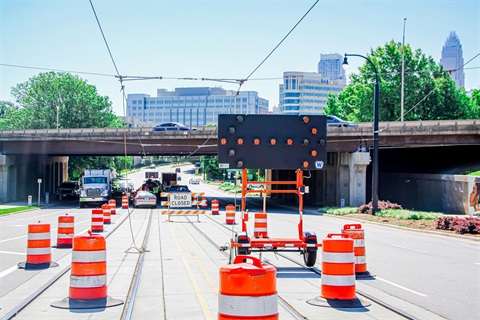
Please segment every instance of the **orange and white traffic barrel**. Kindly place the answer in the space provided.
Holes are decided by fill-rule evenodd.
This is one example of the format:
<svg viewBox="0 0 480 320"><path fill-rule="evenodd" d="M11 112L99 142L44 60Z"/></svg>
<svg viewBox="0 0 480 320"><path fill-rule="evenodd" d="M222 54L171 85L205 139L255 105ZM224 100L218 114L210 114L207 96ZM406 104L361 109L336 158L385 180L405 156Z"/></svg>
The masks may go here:
<svg viewBox="0 0 480 320"><path fill-rule="evenodd" d="M355 267L355 271L356 277L368 277L373 276L367 271L366 256L366 252L364 232L362 228L361 224L346 224L343 228L342 232L347 234L350 238L354 240L354 247Z"/></svg>
<svg viewBox="0 0 480 320"><path fill-rule="evenodd" d="M235 224L235 206L231 204L230 204L226 206L226 223L227 225L231 225Z"/></svg>
<svg viewBox="0 0 480 320"><path fill-rule="evenodd" d="M103 209L99 208L97 208L92 210L92 214L91 231L94 232L103 232L104 230L104 218Z"/></svg>
<svg viewBox="0 0 480 320"><path fill-rule="evenodd" d="M205 197L203 197L201 201L201 208L205 209L206 208L208 207L207 198Z"/></svg>
<svg viewBox="0 0 480 320"><path fill-rule="evenodd" d="M122 196L122 209L128 209L129 205L128 198L127 196Z"/></svg>
<svg viewBox="0 0 480 320"><path fill-rule="evenodd" d="M114 199L110 199L108 202L108 203L110 206L111 215L115 215L116 213L116 200Z"/></svg>
<svg viewBox="0 0 480 320"><path fill-rule="evenodd" d="M279 318L278 309L278 299L276 285L276 269L273 265L263 264L257 257L238 255L232 264L220 267L218 303L218 320L237 319L252 319L275 320ZM250 260L252 263L245 263Z"/></svg>
<svg viewBox="0 0 480 320"><path fill-rule="evenodd" d="M254 237L259 238L268 238L267 221L267 214L262 211L258 211L254 216Z"/></svg>
<svg viewBox="0 0 480 320"><path fill-rule="evenodd" d="M28 234L27 247L26 262L22 262L18 264L18 267L24 269L43 269L51 267L55 267L59 265L51 260L51 243L50 224L43 224L39 221L37 224L28 224Z"/></svg>
<svg viewBox="0 0 480 320"><path fill-rule="evenodd" d="M328 306L337 307L353 307L364 306L360 300L356 297L356 289L354 265L354 241L349 238L347 234L329 234L322 240L322 257L321 294L319 299L309 300L307 302L314 305L327 306L322 304L324 301L328 301Z"/></svg>
<svg viewBox="0 0 480 320"><path fill-rule="evenodd" d="M56 247L59 248L72 248L72 239L74 235L74 216L70 216L67 214L60 216L58 218L57 244Z"/></svg>
<svg viewBox="0 0 480 320"><path fill-rule="evenodd" d="M106 243L105 238L101 235L93 234L90 230L87 235L78 235L73 237L73 245L69 293L69 297L61 301L52 303L52 307L75 309L81 309L107 307L123 304L122 300L111 298L107 296L107 262Z"/></svg>
<svg viewBox="0 0 480 320"><path fill-rule="evenodd" d="M103 217L103 223L106 224L111 224L111 205L109 204L104 204L102 205Z"/></svg>
<svg viewBox="0 0 480 320"><path fill-rule="evenodd" d="M211 202L211 214L214 215L219 215L219 201L217 199L213 199Z"/></svg>

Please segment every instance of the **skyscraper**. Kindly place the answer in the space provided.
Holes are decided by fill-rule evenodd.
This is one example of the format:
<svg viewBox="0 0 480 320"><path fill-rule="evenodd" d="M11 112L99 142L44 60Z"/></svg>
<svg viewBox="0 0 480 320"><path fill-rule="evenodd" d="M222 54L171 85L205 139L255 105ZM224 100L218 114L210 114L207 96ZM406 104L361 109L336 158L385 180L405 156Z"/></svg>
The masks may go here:
<svg viewBox="0 0 480 320"><path fill-rule="evenodd" d="M343 60L343 56L337 53L330 54L320 54L320 60L318 64L318 72L321 76L323 78L331 80L337 80L334 82L346 85L346 80L345 71L342 66Z"/></svg>
<svg viewBox="0 0 480 320"><path fill-rule="evenodd" d="M463 56L462 46L460 42L459 38L456 34L455 31L451 31L443 47L441 57L440 63L444 66L444 70L449 70L452 78L455 82L457 87L464 87L465 76L463 68L464 61Z"/></svg>

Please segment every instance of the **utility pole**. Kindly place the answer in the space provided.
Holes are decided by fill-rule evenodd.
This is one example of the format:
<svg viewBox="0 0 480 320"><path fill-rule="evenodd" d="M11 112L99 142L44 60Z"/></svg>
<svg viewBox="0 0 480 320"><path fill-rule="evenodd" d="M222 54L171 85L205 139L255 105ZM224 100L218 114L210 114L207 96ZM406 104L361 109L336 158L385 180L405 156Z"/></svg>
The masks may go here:
<svg viewBox="0 0 480 320"><path fill-rule="evenodd" d="M405 30L406 22L407 18L404 18L403 34L402 47L402 61L401 80L401 122L405 121L404 120L404 64L405 64L404 60L404 56L405 34Z"/></svg>

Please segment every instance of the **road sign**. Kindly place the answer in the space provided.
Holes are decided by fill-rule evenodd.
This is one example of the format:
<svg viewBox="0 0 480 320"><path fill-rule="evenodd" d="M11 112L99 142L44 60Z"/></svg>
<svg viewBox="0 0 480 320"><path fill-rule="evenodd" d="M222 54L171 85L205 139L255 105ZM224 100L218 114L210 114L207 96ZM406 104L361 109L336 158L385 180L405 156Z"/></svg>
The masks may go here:
<svg viewBox="0 0 480 320"><path fill-rule="evenodd" d="M326 126L326 116L322 115L271 115L221 114L218 118L218 158L219 168L226 169L242 169L246 168L257 169L284 169L325 170L327 133Z"/></svg>
<svg viewBox="0 0 480 320"><path fill-rule="evenodd" d="M191 207L192 205L192 198L191 193L183 192L179 193L171 193L169 197L169 207L172 208L180 208Z"/></svg>

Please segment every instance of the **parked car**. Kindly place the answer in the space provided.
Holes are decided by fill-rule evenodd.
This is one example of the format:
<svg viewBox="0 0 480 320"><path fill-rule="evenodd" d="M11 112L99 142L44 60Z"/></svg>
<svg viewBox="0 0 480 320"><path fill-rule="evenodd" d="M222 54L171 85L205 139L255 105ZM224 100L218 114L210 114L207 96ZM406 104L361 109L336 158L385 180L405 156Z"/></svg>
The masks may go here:
<svg viewBox="0 0 480 320"><path fill-rule="evenodd" d="M153 131L185 131L190 130L190 128L181 123L175 122L165 122L167 123L162 123L154 127ZM194 130L196 129L191 129Z"/></svg>
<svg viewBox="0 0 480 320"><path fill-rule="evenodd" d="M156 165L155 164L151 164L150 167L151 169L155 169L156 167Z"/></svg>
<svg viewBox="0 0 480 320"><path fill-rule="evenodd" d="M169 192L190 192L188 186L184 185L174 185L170 186Z"/></svg>
<svg viewBox="0 0 480 320"><path fill-rule="evenodd" d="M157 204L157 198L153 193L146 191L138 191L133 200L133 205L135 208L143 206L148 207L155 208Z"/></svg>
<svg viewBox="0 0 480 320"><path fill-rule="evenodd" d="M327 116L327 124L328 126L341 127L357 127L357 123L346 121L339 118L335 116Z"/></svg>
<svg viewBox="0 0 480 320"><path fill-rule="evenodd" d="M200 180L197 178L193 178L189 180L189 184L200 184Z"/></svg>
<svg viewBox="0 0 480 320"><path fill-rule="evenodd" d="M59 187L57 188L56 193L57 195L59 200L61 200L65 198L78 198L80 190L79 185L76 181L66 181L62 183L61 183Z"/></svg>

